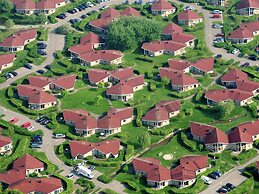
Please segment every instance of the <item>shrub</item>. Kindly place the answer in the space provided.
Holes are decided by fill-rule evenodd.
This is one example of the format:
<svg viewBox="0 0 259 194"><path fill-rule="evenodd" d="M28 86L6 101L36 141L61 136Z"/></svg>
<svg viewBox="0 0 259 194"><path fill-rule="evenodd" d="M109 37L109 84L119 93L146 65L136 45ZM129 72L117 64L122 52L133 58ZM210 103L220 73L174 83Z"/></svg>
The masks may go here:
<svg viewBox="0 0 259 194"><path fill-rule="evenodd" d="M112 180L110 177L105 174L101 174L103 175L98 176L97 180L98 180L106 184L110 183Z"/></svg>
<svg viewBox="0 0 259 194"><path fill-rule="evenodd" d="M117 167L119 166L121 162L117 161L112 161L98 160L94 159L91 157L87 157L87 163L91 165L105 167Z"/></svg>
<svg viewBox="0 0 259 194"><path fill-rule="evenodd" d="M149 89L153 92L157 91L156 90L156 84L152 82L149 84Z"/></svg>
<svg viewBox="0 0 259 194"><path fill-rule="evenodd" d="M118 193L107 188L101 191L103 192L101 193L106 194L118 194Z"/></svg>
<svg viewBox="0 0 259 194"><path fill-rule="evenodd" d="M151 188L145 188L144 193L149 194L165 194L165 192L163 191L158 191Z"/></svg>
<svg viewBox="0 0 259 194"><path fill-rule="evenodd" d="M180 134L181 140L185 146L191 150L191 151L195 151L196 149L196 147L194 143L189 140L184 132L181 132Z"/></svg>
<svg viewBox="0 0 259 194"><path fill-rule="evenodd" d="M62 53L60 53L62 52L58 50L57 52L56 50L55 57L58 59L62 59L63 57Z"/></svg>
<svg viewBox="0 0 259 194"><path fill-rule="evenodd" d="M129 186L131 190L135 191L139 191L139 186L134 182L130 180L124 180L124 183L128 185Z"/></svg>
<svg viewBox="0 0 259 194"><path fill-rule="evenodd" d="M75 183L81 186L82 187L86 188L87 191L93 190L95 188L95 184L91 181L88 180L84 178L80 178L78 179L77 179Z"/></svg>
<svg viewBox="0 0 259 194"><path fill-rule="evenodd" d="M61 179L64 184L63 183L64 189L65 190L61 193L65 194L69 194L73 193L73 181L58 174L53 174L54 177Z"/></svg>
<svg viewBox="0 0 259 194"><path fill-rule="evenodd" d="M248 149L250 150L245 150L240 153L239 155L235 156L235 159L241 162L246 161L248 159L253 157L257 155L257 151L254 149Z"/></svg>
<svg viewBox="0 0 259 194"><path fill-rule="evenodd" d="M134 153L134 146L128 144L126 150L126 152L124 158L125 161L129 160L133 155Z"/></svg>
<svg viewBox="0 0 259 194"><path fill-rule="evenodd" d="M136 123L137 127L141 127L142 126L142 122L140 118L139 117L136 119Z"/></svg>

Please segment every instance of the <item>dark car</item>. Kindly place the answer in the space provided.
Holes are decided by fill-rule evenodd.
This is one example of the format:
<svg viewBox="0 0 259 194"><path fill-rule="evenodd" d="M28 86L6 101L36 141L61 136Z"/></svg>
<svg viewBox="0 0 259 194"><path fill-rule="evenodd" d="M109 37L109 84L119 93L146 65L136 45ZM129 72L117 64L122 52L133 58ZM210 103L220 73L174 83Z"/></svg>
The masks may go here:
<svg viewBox="0 0 259 194"><path fill-rule="evenodd" d="M255 56L251 56L247 58L251 60L253 61L256 61L257 59L257 57Z"/></svg>
<svg viewBox="0 0 259 194"><path fill-rule="evenodd" d="M217 179L220 177L214 172L213 172L208 175L208 176L216 180Z"/></svg>
<svg viewBox="0 0 259 194"><path fill-rule="evenodd" d="M247 62L242 65L241 66L241 67L245 67L244 68L249 66L250 64Z"/></svg>
<svg viewBox="0 0 259 194"><path fill-rule="evenodd" d="M68 21L72 24L74 24L80 20L76 18L75 19L71 19Z"/></svg>
<svg viewBox="0 0 259 194"><path fill-rule="evenodd" d="M71 14L77 13L76 12L76 10L73 9L66 11Z"/></svg>
<svg viewBox="0 0 259 194"><path fill-rule="evenodd" d="M233 190L235 187L232 183L228 183L225 185Z"/></svg>
<svg viewBox="0 0 259 194"><path fill-rule="evenodd" d="M40 117L35 120L35 121L40 123L42 121L46 118L44 117Z"/></svg>
<svg viewBox="0 0 259 194"><path fill-rule="evenodd" d="M217 177L221 177L222 175L223 174L219 171L218 171L213 172L219 176Z"/></svg>
<svg viewBox="0 0 259 194"><path fill-rule="evenodd" d="M46 72L43 70L37 70L36 72L40 74L42 74Z"/></svg>
<svg viewBox="0 0 259 194"><path fill-rule="evenodd" d="M27 63L23 65L25 66L24 67L28 69L32 69L32 65L31 65Z"/></svg>
<svg viewBox="0 0 259 194"><path fill-rule="evenodd" d="M79 17L83 19L87 17L88 17L88 16L84 14Z"/></svg>
<svg viewBox="0 0 259 194"><path fill-rule="evenodd" d="M216 55L216 58L222 58L222 56L223 55L220 54Z"/></svg>
<svg viewBox="0 0 259 194"><path fill-rule="evenodd" d="M30 146L32 148L41 148L42 146L42 144L39 144L35 142L32 142Z"/></svg>
<svg viewBox="0 0 259 194"><path fill-rule="evenodd" d="M44 56L48 54L44 51L39 49L37 50L38 54L39 54Z"/></svg>
<svg viewBox="0 0 259 194"><path fill-rule="evenodd" d="M225 185L226 186L222 186L222 188L227 190L228 192L231 191L231 188Z"/></svg>
<svg viewBox="0 0 259 194"><path fill-rule="evenodd" d="M65 19L68 15L64 13L60 14L56 17L60 19Z"/></svg>
<svg viewBox="0 0 259 194"><path fill-rule="evenodd" d="M255 70L255 71L259 72L259 68L258 66Z"/></svg>
<svg viewBox="0 0 259 194"><path fill-rule="evenodd" d="M18 74L19 73L12 71L14 72L10 72L13 76L17 76Z"/></svg>
<svg viewBox="0 0 259 194"><path fill-rule="evenodd" d="M43 46L47 47L47 44L42 42L38 42L37 44L38 48L39 46Z"/></svg>
<svg viewBox="0 0 259 194"><path fill-rule="evenodd" d="M46 69L50 70L51 69L51 65L46 65L45 68Z"/></svg>
<svg viewBox="0 0 259 194"><path fill-rule="evenodd" d="M229 192L225 189L221 187L220 190L219 188L217 192L220 193L225 193Z"/></svg>

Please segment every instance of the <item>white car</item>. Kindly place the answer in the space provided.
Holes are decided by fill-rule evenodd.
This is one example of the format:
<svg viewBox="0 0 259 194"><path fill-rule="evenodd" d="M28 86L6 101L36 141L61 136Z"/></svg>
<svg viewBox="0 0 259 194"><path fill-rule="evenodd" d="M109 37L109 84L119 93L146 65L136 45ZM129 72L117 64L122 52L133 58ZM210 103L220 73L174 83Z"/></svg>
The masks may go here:
<svg viewBox="0 0 259 194"><path fill-rule="evenodd" d="M34 126L30 126L26 129L29 130L29 131L35 128L34 127Z"/></svg>
<svg viewBox="0 0 259 194"><path fill-rule="evenodd" d="M213 13L214 14L222 14L222 11L218 10L214 10Z"/></svg>
<svg viewBox="0 0 259 194"><path fill-rule="evenodd" d="M212 27L218 29L224 28L223 27L223 25L217 24L213 24Z"/></svg>
<svg viewBox="0 0 259 194"><path fill-rule="evenodd" d="M236 49L232 50L233 51L230 53L235 54L239 53L239 49L234 48Z"/></svg>
<svg viewBox="0 0 259 194"><path fill-rule="evenodd" d="M193 10L195 9L191 6L186 6L184 10Z"/></svg>
<svg viewBox="0 0 259 194"><path fill-rule="evenodd" d="M67 175L66 174L66 178L70 179L74 177L74 175L75 174L71 173Z"/></svg>

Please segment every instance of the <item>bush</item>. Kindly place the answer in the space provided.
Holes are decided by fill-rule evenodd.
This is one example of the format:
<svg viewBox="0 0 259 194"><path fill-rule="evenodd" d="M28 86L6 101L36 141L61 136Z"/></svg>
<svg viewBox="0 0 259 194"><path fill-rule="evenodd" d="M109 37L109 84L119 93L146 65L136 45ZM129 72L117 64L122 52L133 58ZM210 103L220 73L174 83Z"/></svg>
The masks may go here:
<svg viewBox="0 0 259 194"><path fill-rule="evenodd" d="M69 25L67 24L60 26L57 28L56 28L55 32L58 34L64 35L68 34L71 30Z"/></svg>
<svg viewBox="0 0 259 194"><path fill-rule="evenodd" d="M58 174L53 174L53 176L62 180L64 188L64 191L61 193L65 194L69 194L73 193L73 181Z"/></svg>
<svg viewBox="0 0 259 194"><path fill-rule="evenodd" d="M101 174L103 175L98 176L97 180L98 180L106 184L110 183L112 180L110 177L105 174Z"/></svg>
<svg viewBox="0 0 259 194"><path fill-rule="evenodd" d="M156 84L152 82L149 84L149 89L153 92L157 91L156 90Z"/></svg>
<svg viewBox="0 0 259 194"><path fill-rule="evenodd" d="M151 188L145 188L144 193L149 194L165 194L165 192L163 191L158 191Z"/></svg>
<svg viewBox="0 0 259 194"><path fill-rule="evenodd" d="M257 155L257 151L254 149L248 149L250 150L245 150L240 153L239 155L235 156L235 159L241 162L243 162L251 158L252 158Z"/></svg>
<svg viewBox="0 0 259 194"><path fill-rule="evenodd" d="M122 163L118 161L110 161L100 160L96 160L91 157L87 157L87 163L91 165L105 167L117 167Z"/></svg>
<svg viewBox="0 0 259 194"><path fill-rule="evenodd" d="M95 184L91 181L88 180L84 178L80 178L78 179L77 179L75 183L81 186L82 187L83 187L88 191L93 190L95 188Z"/></svg>
<svg viewBox="0 0 259 194"><path fill-rule="evenodd" d="M128 185L129 186L131 190L135 191L139 191L139 186L134 182L130 180L124 180L124 183Z"/></svg>
<svg viewBox="0 0 259 194"><path fill-rule="evenodd" d="M196 150L196 145L188 139L185 133L183 132L181 132L180 135L181 140L185 146L191 150L192 152Z"/></svg>
<svg viewBox="0 0 259 194"><path fill-rule="evenodd" d="M118 194L118 193L107 188L101 191L103 194Z"/></svg>
<svg viewBox="0 0 259 194"><path fill-rule="evenodd" d="M157 128L150 130L150 133L153 135L165 136L171 133L172 131L173 130L169 128L171 127L164 127L162 128Z"/></svg>
<svg viewBox="0 0 259 194"><path fill-rule="evenodd" d="M129 160L133 155L134 153L134 146L128 144L126 150L126 152L124 158L125 161Z"/></svg>
<svg viewBox="0 0 259 194"><path fill-rule="evenodd" d="M62 53L60 53L62 52L58 50L57 52L56 50L55 57L58 59L62 59L63 57Z"/></svg>

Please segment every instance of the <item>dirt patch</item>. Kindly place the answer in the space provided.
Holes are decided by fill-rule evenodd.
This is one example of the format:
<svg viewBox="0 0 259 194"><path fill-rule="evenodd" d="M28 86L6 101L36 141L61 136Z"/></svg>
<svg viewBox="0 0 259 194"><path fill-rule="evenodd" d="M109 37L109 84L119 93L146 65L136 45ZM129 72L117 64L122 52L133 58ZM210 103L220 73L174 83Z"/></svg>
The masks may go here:
<svg viewBox="0 0 259 194"><path fill-rule="evenodd" d="M173 155L171 154L165 154L163 157L164 160L172 160L173 159Z"/></svg>

